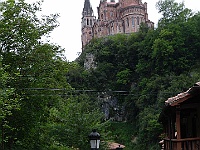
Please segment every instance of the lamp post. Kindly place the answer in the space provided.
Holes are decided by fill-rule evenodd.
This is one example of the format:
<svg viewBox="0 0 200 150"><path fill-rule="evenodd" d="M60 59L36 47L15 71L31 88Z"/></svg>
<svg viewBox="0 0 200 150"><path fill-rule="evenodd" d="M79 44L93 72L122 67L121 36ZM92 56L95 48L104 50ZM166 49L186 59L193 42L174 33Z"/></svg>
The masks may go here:
<svg viewBox="0 0 200 150"><path fill-rule="evenodd" d="M95 129L93 130L92 131L89 135L88 137L89 137L91 148L91 150L98 150L99 149L100 139L100 135Z"/></svg>

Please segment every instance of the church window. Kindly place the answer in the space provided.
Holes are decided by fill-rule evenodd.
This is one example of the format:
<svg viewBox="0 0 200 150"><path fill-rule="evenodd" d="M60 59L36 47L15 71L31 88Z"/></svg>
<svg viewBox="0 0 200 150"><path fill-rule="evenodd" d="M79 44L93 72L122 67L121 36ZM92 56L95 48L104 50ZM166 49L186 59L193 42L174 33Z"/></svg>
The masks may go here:
<svg viewBox="0 0 200 150"><path fill-rule="evenodd" d="M119 24L118 29L119 27L119 32L121 32L121 26Z"/></svg>
<svg viewBox="0 0 200 150"><path fill-rule="evenodd" d="M101 14L101 18L103 21L103 14Z"/></svg>
<svg viewBox="0 0 200 150"><path fill-rule="evenodd" d="M129 19L127 17L127 25L129 28Z"/></svg>
<svg viewBox="0 0 200 150"><path fill-rule="evenodd" d="M110 12L110 17L113 17L113 12Z"/></svg>
<svg viewBox="0 0 200 150"><path fill-rule="evenodd" d="M108 32L110 36L110 28L108 28Z"/></svg>
<svg viewBox="0 0 200 150"><path fill-rule="evenodd" d="M106 21L106 10L104 10L104 18Z"/></svg>
<svg viewBox="0 0 200 150"><path fill-rule="evenodd" d="M141 24L140 23L139 21L139 17L137 17L137 25Z"/></svg>
<svg viewBox="0 0 200 150"><path fill-rule="evenodd" d="M92 27L92 19L90 19L90 24Z"/></svg>
<svg viewBox="0 0 200 150"><path fill-rule="evenodd" d="M89 19L87 19L87 25L89 25Z"/></svg>
<svg viewBox="0 0 200 150"><path fill-rule="evenodd" d="M132 25L134 28L135 24L135 20L134 19L136 18L132 17Z"/></svg>

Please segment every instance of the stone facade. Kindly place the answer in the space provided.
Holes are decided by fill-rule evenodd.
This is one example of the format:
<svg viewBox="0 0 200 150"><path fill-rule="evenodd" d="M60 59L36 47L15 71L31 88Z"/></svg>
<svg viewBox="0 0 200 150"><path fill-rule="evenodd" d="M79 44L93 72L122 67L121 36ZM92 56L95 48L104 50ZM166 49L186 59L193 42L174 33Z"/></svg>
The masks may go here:
<svg viewBox="0 0 200 150"><path fill-rule="evenodd" d="M82 33L81 37L82 43L82 50L84 50L84 46L90 42L92 38L96 38L103 37L120 33L129 34L134 32L138 32L140 24L142 23L146 23L147 24L149 28L154 28L154 23L148 19L147 7L147 3L142 3L142 1L140 0L119 0L119 2L115 2L115 0L110 0L110 2L107 2L107 0L100 0L100 3L98 8L97 6L98 14L98 20L94 15L93 10L89 0L85 0L84 6L82 14L82 28L81 26Z"/></svg>

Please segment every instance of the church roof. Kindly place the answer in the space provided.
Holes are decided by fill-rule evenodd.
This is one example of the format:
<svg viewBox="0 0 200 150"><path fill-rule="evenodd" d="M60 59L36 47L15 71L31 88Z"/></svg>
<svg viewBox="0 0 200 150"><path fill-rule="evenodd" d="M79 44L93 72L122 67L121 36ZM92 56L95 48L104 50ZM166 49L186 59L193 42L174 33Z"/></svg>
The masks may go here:
<svg viewBox="0 0 200 150"><path fill-rule="evenodd" d="M91 5L90 0L85 0L83 11L82 13L83 17L86 16L93 16L93 10Z"/></svg>

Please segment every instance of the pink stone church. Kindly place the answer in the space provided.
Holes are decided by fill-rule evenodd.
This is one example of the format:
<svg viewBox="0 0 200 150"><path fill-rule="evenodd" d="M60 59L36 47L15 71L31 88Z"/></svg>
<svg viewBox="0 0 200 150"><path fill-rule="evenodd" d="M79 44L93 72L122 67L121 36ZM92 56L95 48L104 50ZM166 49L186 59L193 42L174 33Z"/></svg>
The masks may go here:
<svg viewBox="0 0 200 150"><path fill-rule="evenodd" d="M82 14L81 30L82 32L81 38L82 42L82 50L84 50L85 45L89 43L91 39L96 38L98 38L107 36L121 33L124 34L129 34L134 32L138 32L140 24L143 23L147 24L149 28L154 28L154 23L148 19L147 7L147 3L142 3L142 0L119 0L119 2L115 2L115 0L109 0L109 2L106 1L108 0L100 0L100 3L98 8L97 6L98 18L95 16L91 5L90 0L85 0L84 6Z"/></svg>

